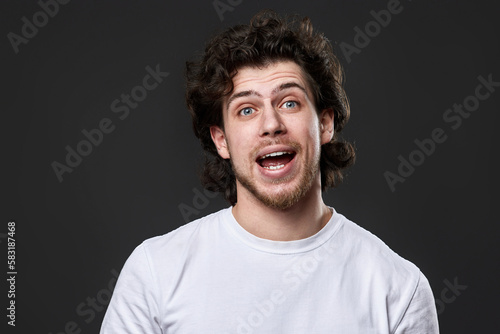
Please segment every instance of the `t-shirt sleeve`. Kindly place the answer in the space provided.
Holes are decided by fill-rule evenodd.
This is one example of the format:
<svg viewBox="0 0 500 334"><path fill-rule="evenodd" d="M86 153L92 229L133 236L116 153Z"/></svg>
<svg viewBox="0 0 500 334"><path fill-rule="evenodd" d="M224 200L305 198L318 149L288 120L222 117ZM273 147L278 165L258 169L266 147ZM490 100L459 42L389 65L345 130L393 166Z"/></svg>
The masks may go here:
<svg viewBox="0 0 500 334"><path fill-rule="evenodd" d="M125 334L130 333L139 334L144 333L151 334L162 333L160 326L159 313L159 309L157 301L157 283L151 267L148 255L143 243L135 249L127 260L120 274L102 324L100 334Z"/></svg>
<svg viewBox="0 0 500 334"><path fill-rule="evenodd" d="M439 330L436 307L432 291L427 278L420 272L419 280L416 289L408 307L403 317L394 334L439 334Z"/></svg>

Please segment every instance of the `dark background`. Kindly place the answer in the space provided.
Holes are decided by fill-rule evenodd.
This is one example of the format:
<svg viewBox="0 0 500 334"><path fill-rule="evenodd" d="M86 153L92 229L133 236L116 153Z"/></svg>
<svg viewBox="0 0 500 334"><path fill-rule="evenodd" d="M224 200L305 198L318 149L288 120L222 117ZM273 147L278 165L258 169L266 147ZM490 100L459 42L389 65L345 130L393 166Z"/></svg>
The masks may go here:
<svg viewBox="0 0 500 334"><path fill-rule="evenodd" d="M247 22L259 9L272 8L281 13L294 13L309 16L318 30L323 31L333 43L346 71L346 89L351 102L351 117L343 136L356 143L358 159L342 185L325 193L325 201L352 220L380 237L395 251L420 267L431 283L438 304L441 333L499 333L499 265L498 188L497 130L500 95L500 86L456 129L442 119L445 111L474 93L480 76L500 82L498 9L492 1L401 1L402 10L359 52L346 57L338 46L343 42L354 46L355 27L363 28L374 19L370 12L386 9L389 1L219 1L230 6L220 17L211 1L72 1L64 5L15 53L7 34L22 35L23 16L33 23L33 15L42 10L36 1L5 1L1 2L2 106L2 208L0 232L2 262L7 263L7 222L16 221L16 328L6 326L7 286L2 284L2 325L13 333L79 333L97 333L107 306L110 283L134 248L145 239L168 232L189 221L227 206L222 197L196 197L196 192L202 190L197 175L203 154L193 133L184 100L184 64L202 51L206 40L224 27ZM65 164L66 146L75 147L85 138L81 131L96 129L103 118L109 118L115 128L60 182L51 165L55 161ZM397 183L392 192L384 176L385 171L397 173L400 155L406 159L417 147L414 141L429 138L434 128L442 128L447 137L403 183ZM170 73L123 121L110 108L112 102L142 83L148 65L154 69L158 64L161 71ZM447 289L447 282L465 286L456 294ZM179 206L193 208L190 214L182 215Z"/></svg>

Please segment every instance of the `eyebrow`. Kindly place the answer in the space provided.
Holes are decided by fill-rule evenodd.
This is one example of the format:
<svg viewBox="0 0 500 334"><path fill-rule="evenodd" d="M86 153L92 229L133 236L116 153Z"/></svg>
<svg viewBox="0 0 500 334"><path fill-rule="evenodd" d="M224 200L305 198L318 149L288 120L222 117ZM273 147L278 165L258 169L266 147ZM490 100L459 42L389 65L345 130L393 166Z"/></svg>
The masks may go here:
<svg viewBox="0 0 500 334"><path fill-rule="evenodd" d="M227 111L229 109L229 105L236 99L238 98L250 96L254 95L255 96L262 97L262 95L257 92L253 90L245 90L247 91L242 91L232 95L228 100L226 107Z"/></svg>
<svg viewBox="0 0 500 334"><path fill-rule="evenodd" d="M229 109L229 105L236 99L243 97L252 96L256 96L261 97L263 96L256 91L254 90L245 90L247 91L242 91L234 94L229 98L227 103L226 105L226 109ZM307 92L306 89L297 83L295 82L288 82L282 84L274 89L271 93L274 95L284 90L292 88L298 88L304 92L307 96Z"/></svg>
<svg viewBox="0 0 500 334"><path fill-rule="evenodd" d="M272 92L273 95L277 94L277 93L290 88L298 88L304 92L307 96L307 92L306 89L297 83L295 82L287 82L289 83L284 83L279 86L280 87L275 88Z"/></svg>

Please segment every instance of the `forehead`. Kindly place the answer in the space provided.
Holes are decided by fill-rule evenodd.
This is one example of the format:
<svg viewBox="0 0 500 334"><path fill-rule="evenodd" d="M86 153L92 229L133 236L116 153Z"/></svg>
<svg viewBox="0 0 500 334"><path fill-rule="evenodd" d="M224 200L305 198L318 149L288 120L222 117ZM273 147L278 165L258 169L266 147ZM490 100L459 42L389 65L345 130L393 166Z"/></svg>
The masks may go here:
<svg viewBox="0 0 500 334"><path fill-rule="evenodd" d="M281 61L277 62L274 62L264 67L246 66L239 69L233 80L233 93L237 93L244 90L251 89L263 94L265 94L274 89L279 85L285 82L295 82L306 89L309 96L310 89L303 70L299 65L292 61Z"/></svg>

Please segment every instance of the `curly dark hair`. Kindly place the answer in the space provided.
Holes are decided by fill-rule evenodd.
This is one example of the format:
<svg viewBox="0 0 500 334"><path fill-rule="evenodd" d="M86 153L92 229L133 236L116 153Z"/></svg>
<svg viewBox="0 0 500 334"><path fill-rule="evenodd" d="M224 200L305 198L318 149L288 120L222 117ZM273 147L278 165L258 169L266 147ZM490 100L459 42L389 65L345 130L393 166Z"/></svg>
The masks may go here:
<svg viewBox="0 0 500 334"><path fill-rule="evenodd" d="M322 190L335 186L343 180L342 170L355 162L355 153L353 145L338 138L339 134L348 120L350 113L349 103L343 87L343 69L328 40L322 33L314 32L309 18L281 17L273 11L265 10L255 15L251 20L249 25L238 25L228 29L208 41L203 55L199 61L186 63L186 73L187 83L186 102L191 114L194 132L205 151L205 161L201 175L201 180L204 187L211 191L224 193L225 198L233 205L237 202L235 177L230 161L220 157L211 138L210 127L215 125L223 128L222 106L224 98L231 94L234 88L232 79L237 73L238 69L247 66L255 66L262 67L278 61L292 60L300 66L306 74L306 79L313 93L315 106L318 112L332 107L334 113L334 136L330 142L322 146L320 164Z"/></svg>

